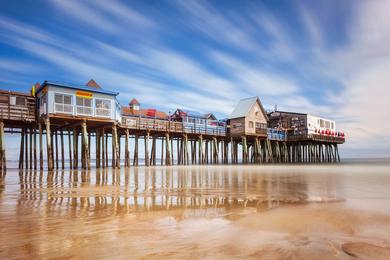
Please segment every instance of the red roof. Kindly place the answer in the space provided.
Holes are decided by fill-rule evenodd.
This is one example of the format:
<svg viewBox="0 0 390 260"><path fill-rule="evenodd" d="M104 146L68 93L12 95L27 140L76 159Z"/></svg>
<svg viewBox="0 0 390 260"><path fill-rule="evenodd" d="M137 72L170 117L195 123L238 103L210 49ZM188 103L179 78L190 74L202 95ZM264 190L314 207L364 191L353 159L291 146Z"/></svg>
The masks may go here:
<svg viewBox="0 0 390 260"><path fill-rule="evenodd" d="M90 79L86 85L87 86L97 89L100 89L101 88L99 84L97 83L92 78L91 81Z"/></svg>
<svg viewBox="0 0 390 260"><path fill-rule="evenodd" d="M168 114L165 113L165 112L154 109L143 109L137 110L127 107L122 107L122 114L124 115L133 116L137 116L155 118L167 120L168 118Z"/></svg>
<svg viewBox="0 0 390 260"><path fill-rule="evenodd" d="M129 105L139 105L140 103L134 98L130 101Z"/></svg>

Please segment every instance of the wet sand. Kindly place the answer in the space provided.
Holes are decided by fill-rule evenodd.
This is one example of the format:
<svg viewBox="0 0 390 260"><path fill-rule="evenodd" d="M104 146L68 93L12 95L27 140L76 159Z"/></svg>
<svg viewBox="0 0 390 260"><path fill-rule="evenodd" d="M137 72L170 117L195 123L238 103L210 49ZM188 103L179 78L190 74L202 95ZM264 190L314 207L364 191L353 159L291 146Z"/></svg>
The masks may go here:
<svg viewBox="0 0 390 260"><path fill-rule="evenodd" d="M120 170L62 171L52 173L42 172L21 172L10 169L5 176L0 177L0 259L41 258L77 259L82 258L108 258L112 259L135 258L197 258L310 259L390 259L390 163L362 164L284 166L205 166L133 168Z"/></svg>

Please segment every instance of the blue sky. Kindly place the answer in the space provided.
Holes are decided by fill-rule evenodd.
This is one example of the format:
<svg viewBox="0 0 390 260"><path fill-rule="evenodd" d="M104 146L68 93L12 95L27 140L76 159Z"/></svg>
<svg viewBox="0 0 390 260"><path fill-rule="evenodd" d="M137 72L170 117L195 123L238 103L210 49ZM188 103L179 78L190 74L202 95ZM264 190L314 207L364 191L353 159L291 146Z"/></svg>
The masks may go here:
<svg viewBox="0 0 390 260"><path fill-rule="evenodd" d="M341 151L347 156L390 156L389 94L390 34L389 1L127 1L56 1L0 1L0 88L26 91L36 82L55 80L85 84L91 77L105 88L121 92L119 99L122 104L127 104L132 97L136 97L144 107L156 107L168 112L180 107L206 112L213 112L222 117L229 114L239 98L258 95L267 109L272 109L276 103L280 109L306 112L331 118L337 121L337 127L347 133L348 141Z"/></svg>

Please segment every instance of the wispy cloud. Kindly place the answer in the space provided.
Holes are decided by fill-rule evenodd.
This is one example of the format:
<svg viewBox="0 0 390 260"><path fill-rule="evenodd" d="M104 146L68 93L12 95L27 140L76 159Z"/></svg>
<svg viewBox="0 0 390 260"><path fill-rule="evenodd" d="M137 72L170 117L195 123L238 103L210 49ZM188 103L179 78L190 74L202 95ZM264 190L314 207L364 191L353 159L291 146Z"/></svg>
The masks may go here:
<svg viewBox="0 0 390 260"><path fill-rule="evenodd" d="M136 95L144 106L156 106L167 111L180 107L207 112L216 112L223 116L229 114L239 98L258 95L266 106L271 108L275 103L282 109L318 114L336 119L338 127L344 129L350 137L345 147L352 150L375 145L384 150L389 143L390 119L388 121L390 81L388 70L390 63L390 49L386 44L390 39L390 19L387 14L390 9L388 1L347 2L349 13L337 18L330 3L321 3L317 9L316 3L293 4L292 15L272 4L265 8L266 3L240 3L239 10L235 4L203 1L178 1L153 5L146 5L140 2L125 3L120 1L71 1L51 0L49 5L41 7L46 11L51 10L45 18L11 17L5 14L0 14L0 39L2 46L0 64L0 81L8 84L34 81L50 75L71 81L83 82L93 77L104 86L121 92L120 99L123 104ZM330 28L328 24L334 17L341 21L340 28ZM325 13L322 7L329 5Z"/></svg>

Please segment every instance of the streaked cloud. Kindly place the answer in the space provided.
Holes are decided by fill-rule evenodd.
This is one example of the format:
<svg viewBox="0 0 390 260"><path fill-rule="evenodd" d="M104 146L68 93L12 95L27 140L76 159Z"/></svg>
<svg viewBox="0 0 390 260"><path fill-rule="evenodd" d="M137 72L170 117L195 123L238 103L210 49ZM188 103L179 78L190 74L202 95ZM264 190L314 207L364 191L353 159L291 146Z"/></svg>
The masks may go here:
<svg viewBox="0 0 390 260"><path fill-rule="evenodd" d="M0 82L26 90L33 82L48 79L57 79L81 83L93 78L104 86L121 92L120 100L124 105L135 95L144 106L154 106L170 112L179 107L206 112L215 112L221 117L228 115L240 97L259 95L266 107L272 109L276 103L280 109L320 114L337 120L338 127L346 131L349 138L344 148L346 153L356 154L355 150L366 149L367 154L373 154L372 145L390 154L388 133L390 129L388 113L390 109L389 92L390 79L388 69L390 62L390 48L386 44L390 38L389 1L369 1L336 3L328 2L286 2L282 9L279 3L223 3L208 1L186 1L160 2L153 5L138 1L127 3L120 1L73 1L51 0L41 6L44 17L19 16L0 13ZM328 25L335 19L338 23L336 27ZM339 7L343 7L349 12L338 12Z"/></svg>

